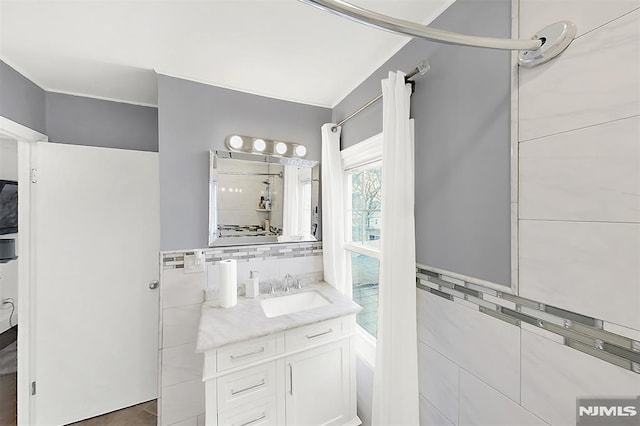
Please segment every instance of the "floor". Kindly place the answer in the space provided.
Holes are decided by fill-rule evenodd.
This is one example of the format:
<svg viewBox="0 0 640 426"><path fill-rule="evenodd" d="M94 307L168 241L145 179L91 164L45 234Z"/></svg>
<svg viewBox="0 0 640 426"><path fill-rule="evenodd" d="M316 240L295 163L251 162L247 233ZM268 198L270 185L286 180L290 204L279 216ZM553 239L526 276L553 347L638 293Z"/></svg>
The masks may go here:
<svg viewBox="0 0 640 426"><path fill-rule="evenodd" d="M17 358L16 341L0 350L0 426L13 426L17 425L17 400L16 396L17 392ZM72 425L89 426L155 426L157 423L157 401L155 400L140 404L100 416L74 423Z"/></svg>
<svg viewBox="0 0 640 426"><path fill-rule="evenodd" d="M78 426L147 426L145 425L154 426L157 424L157 401L153 400L145 403L140 404L100 416L74 423L71 425Z"/></svg>

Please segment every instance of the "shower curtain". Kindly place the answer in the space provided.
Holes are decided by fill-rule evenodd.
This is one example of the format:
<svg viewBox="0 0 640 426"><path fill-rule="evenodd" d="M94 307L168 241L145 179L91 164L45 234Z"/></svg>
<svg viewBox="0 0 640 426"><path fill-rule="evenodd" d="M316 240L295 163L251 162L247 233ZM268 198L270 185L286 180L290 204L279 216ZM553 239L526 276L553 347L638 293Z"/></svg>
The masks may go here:
<svg viewBox="0 0 640 426"><path fill-rule="evenodd" d="M414 146L413 123L409 116L411 88L405 83L404 72L390 72L388 78L382 81L383 101L382 215L381 238L381 255L379 281L378 319L372 414L372 425L401 425L406 426L419 424L419 396L417 373L417 346L415 262L414 173Z"/></svg>
<svg viewBox="0 0 640 426"><path fill-rule="evenodd" d="M337 127L336 132L331 131L336 125L329 122L321 127L322 138L321 175L322 186L323 258L324 280L344 293L348 290L345 285L346 281L346 269L344 247L344 207L343 190L344 186L340 152L340 138L341 128Z"/></svg>

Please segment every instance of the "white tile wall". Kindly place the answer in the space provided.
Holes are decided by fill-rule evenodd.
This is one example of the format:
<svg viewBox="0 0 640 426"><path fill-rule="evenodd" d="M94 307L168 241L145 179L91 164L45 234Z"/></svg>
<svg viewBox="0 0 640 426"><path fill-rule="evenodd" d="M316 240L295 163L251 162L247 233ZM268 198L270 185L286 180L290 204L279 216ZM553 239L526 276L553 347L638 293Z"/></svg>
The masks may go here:
<svg viewBox="0 0 640 426"><path fill-rule="evenodd" d="M519 402L520 353L519 336L519 328L493 318L485 314L467 308L422 290L417 290L418 326L418 339L461 367L471 372L516 402Z"/></svg>
<svg viewBox="0 0 640 426"><path fill-rule="evenodd" d="M547 137L520 144L520 219L542 219L587 221L640 222L640 130L640 116Z"/></svg>
<svg viewBox="0 0 640 426"><path fill-rule="evenodd" d="M572 349L566 346L559 345L544 338L522 330L522 405L549 423L555 425L575 425L576 397L607 397L640 395L640 375L633 373Z"/></svg>
<svg viewBox="0 0 640 426"><path fill-rule="evenodd" d="M206 422L206 414L203 413L197 417L197 426L205 426Z"/></svg>
<svg viewBox="0 0 640 426"><path fill-rule="evenodd" d="M420 426L452 426L456 425L448 419L441 413L439 412L437 408L426 399L420 395L419 402L419 416Z"/></svg>
<svg viewBox="0 0 640 426"><path fill-rule="evenodd" d="M193 425L197 424L196 418L205 411L205 400L204 383L201 378L162 388L161 421L163 426L172 425L179 422L193 418Z"/></svg>
<svg viewBox="0 0 640 426"><path fill-rule="evenodd" d="M173 424L173 425L170 426L198 426L197 419L197 417L192 417L187 419L186 419Z"/></svg>
<svg viewBox="0 0 640 426"><path fill-rule="evenodd" d="M292 258L259 258L247 260L238 260L237 267L237 275L239 288L243 287L245 282L249 277L251 271L258 271L261 284L272 283L276 288L281 285L283 279L286 274L290 274L294 276L316 273L321 273L323 269L322 256L319 256L311 256ZM219 268L217 264L215 265L207 265L207 288L215 291L218 287L219 273ZM288 250L283 247L282 250Z"/></svg>
<svg viewBox="0 0 640 426"><path fill-rule="evenodd" d="M554 60L537 68L520 70L519 105L519 119L520 141L527 140L574 129L640 114L640 75L637 65L640 61L640 44L637 40L640 36L640 9L622 17L575 40L563 54Z"/></svg>
<svg viewBox="0 0 640 426"><path fill-rule="evenodd" d="M194 341L189 343L172 347L164 348L162 352L162 374L161 381L162 387L166 387L187 381L202 378L204 355L195 352L196 344Z"/></svg>
<svg viewBox="0 0 640 426"><path fill-rule="evenodd" d="M640 7L640 0L520 0L520 16L524 18L520 22L520 32L521 38L527 38L532 36L538 31L550 24L557 21L568 20L576 24L578 31L578 36L582 35L639 7Z"/></svg>
<svg viewBox="0 0 640 426"><path fill-rule="evenodd" d="M436 407L452 424L458 424L458 399L459 369L457 365L420 341L418 344L418 364L419 384L420 394Z"/></svg>
<svg viewBox="0 0 640 426"><path fill-rule="evenodd" d="M163 322L162 326L163 334L163 348L170 347L195 342L197 338L197 333L200 316L201 304L194 304L175 308L163 309Z"/></svg>
<svg viewBox="0 0 640 426"><path fill-rule="evenodd" d="M473 425L478 426L512 426L547 425L544 421L489 386L468 372L461 370L460 375L460 417L459 426Z"/></svg>
<svg viewBox="0 0 640 426"><path fill-rule="evenodd" d="M186 274L183 269L170 269L163 271L162 294L162 309L202 303L203 299L203 293L206 283L206 273L202 272Z"/></svg>
<svg viewBox="0 0 640 426"><path fill-rule="evenodd" d="M583 222L528 221L523 219L520 224L520 296L638 329L640 329L640 311L637 304L640 299L640 269L637 264L640 257L640 224Z"/></svg>

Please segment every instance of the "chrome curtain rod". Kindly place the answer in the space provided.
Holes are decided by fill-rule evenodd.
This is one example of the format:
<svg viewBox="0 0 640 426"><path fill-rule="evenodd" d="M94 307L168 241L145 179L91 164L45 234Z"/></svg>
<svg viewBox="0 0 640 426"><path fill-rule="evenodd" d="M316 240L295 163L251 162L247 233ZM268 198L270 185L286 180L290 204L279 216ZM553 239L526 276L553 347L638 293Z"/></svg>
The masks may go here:
<svg viewBox="0 0 640 426"><path fill-rule="evenodd" d="M298 0L303 2L365 25L416 38L445 43L504 50L519 50L519 64L524 67L530 68L546 62L557 56L566 49L576 36L576 27L572 22L562 21L552 24L539 31L529 40L518 40L476 36L454 33L436 29L413 22L395 18L353 5L345 1L339 0Z"/></svg>
<svg viewBox="0 0 640 426"><path fill-rule="evenodd" d="M346 122L365 110L372 105L381 99L383 95L379 93L379 95L369 101L363 105L355 111L347 116L331 128L332 132L336 131L338 127L342 126ZM426 74L429 70L430 66L427 59L423 59L415 68L405 74L405 82L409 82L414 77L419 74L422 75Z"/></svg>

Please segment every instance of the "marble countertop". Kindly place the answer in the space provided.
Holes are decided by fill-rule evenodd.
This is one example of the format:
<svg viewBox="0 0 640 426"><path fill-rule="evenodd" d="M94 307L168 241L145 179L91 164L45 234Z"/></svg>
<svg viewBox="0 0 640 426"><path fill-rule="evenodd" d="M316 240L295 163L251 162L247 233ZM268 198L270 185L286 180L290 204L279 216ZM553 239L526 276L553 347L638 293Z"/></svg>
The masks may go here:
<svg viewBox="0 0 640 426"><path fill-rule="evenodd" d="M310 324L359 312L362 307L343 295L333 287L324 282L306 285L301 289L292 289L290 293L262 294L254 299L242 297L238 297L238 302L236 306L229 308L223 308L214 300L203 303L201 312L196 351L200 353L218 348L222 346L272 334L286 330ZM332 303L328 305L270 318L266 317L259 301L264 299L311 291L315 290Z"/></svg>

